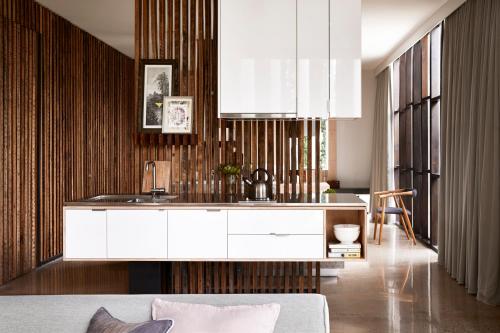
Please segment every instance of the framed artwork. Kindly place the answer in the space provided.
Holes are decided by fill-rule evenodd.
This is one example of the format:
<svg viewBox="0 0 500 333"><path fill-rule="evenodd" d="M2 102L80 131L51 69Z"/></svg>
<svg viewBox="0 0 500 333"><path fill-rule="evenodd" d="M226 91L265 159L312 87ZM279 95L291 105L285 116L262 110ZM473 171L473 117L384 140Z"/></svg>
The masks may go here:
<svg viewBox="0 0 500 333"><path fill-rule="evenodd" d="M138 98L140 112L139 127L139 132L152 132L161 133L162 127L163 107L164 97L173 96L178 94L178 65L176 60L152 60L146 59L140 61L139 84L139 100Z"/></svg>
<svg viewBox="0 0 500 333"><path fill-rule="evenodd" d="M164 97L163 108L162 129L162 133L191 134L193 125L193 97L186 97L176 96L174 97Z"/></svg>

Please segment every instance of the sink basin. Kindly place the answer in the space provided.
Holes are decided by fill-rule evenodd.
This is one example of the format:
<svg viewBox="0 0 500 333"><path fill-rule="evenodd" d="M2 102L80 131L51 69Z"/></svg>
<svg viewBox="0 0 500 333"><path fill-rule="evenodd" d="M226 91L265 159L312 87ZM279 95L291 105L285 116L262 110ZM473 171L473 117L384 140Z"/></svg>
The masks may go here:
<svg viewBox="0 0 500 333"><path fill-rule="evenodd" d="M114 203L157 203L166 202L175 199L179 196L175 195L158 195L153 199L151 195L101 195L99 196L93 197L84 201L91 202Z"/></svg>
<svg viewBox="0 0 500 333"><path fill-rule="evenodd" d="M136 198L128 200L125 202L130 203L143 203L146 201L143 199L139 198Z"/></svg>

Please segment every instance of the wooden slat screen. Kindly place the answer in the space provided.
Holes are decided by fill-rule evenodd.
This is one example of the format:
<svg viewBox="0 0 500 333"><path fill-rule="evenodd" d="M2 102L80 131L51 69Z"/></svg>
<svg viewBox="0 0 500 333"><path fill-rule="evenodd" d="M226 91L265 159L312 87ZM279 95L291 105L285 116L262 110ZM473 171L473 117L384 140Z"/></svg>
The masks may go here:
<svg viewBox="0 0 500 333"><path fill-rule="evenodd" d="M268 169L275 178L277 191L282 184L285 195L319 192L321 172L317 170L320 166L320 123L319 119L293 120L238 120L218 119L217 112L217 19L217 0L135 0L135 49L136 79L139 72L140 59L177 59L180 71L179 87L180 95L194 96L194 133L190 135L171 135L138 133L135 155L134 173L137 192L142 178L142 167L144 160L154 158L172 161L172 192L207 193L225 193L224 179L216 173L218 165L225 163L236 163L248 166L250 170L260 167ZM258 262L236 263L173 263L172 268L172 284L167 290L174 293L313 292L319 292L319 275L313 280L312 270L313 264L319 272L319 263L266 263ZM240 194L243 190L241 183L236 186ZM135 107L138 118L139 107Z"/></svg>
<svg viewBox="0 0 500 333"><path fill-rule="evenodd" d="M38 55L38 34L33 31L0 16L0 120L2 130L0 134L0 244L0 284L32 269L36 264L36 172L37 166L36 162L37 104L36 90L38 75L37 71Z"/></svg>
<svg viewBox="0 0 500 333"><path fill-rule="evenodd" d="M0 0L0 18L1 22L0 47L1 80L0 97L2 132L0 136L2 149L0 186L2 194L0 222L0 284L5 282L62 253L62 202L105 193L129 193L134 191L134 159L136 120L134 112L134 64L132 60L31 0Z"/></svg>
<svg viewBox="0 0 500 333"><path fill-rule="evenodd" d="M309 262L261 262L257 263L247 262L173 262L169 282L164 288L166 293L181 294L189 293L193 294L244 293L320 293L319 277L313 276L313 263ZM319 272L319 263L315 263L315 269Z"/></svg>
<svg viewBox="0 0 500 333"><path fill-rule="evenodd" d="M264 167L272 172L278 185L284 183L284 192L289 194L318 192L321 172L317 172L313 166L319 166L320 132L320 120L231 120L217 119L217 0L136 0L135 45L136 77L138 73L140 59L178 59L180 74L179 85L180 95L194 96L194 135L168 135L139 133L137 140L139 144L136 151L135 176L136 192L140 190L143 160L155 158L172 161L172 193L187 192L193 193L224 192L224 179L220 179L223 187L219 188L219 176L215 171L220 163L244 163L251 168ZM242 191L240 183L237 190Z"/></svg>

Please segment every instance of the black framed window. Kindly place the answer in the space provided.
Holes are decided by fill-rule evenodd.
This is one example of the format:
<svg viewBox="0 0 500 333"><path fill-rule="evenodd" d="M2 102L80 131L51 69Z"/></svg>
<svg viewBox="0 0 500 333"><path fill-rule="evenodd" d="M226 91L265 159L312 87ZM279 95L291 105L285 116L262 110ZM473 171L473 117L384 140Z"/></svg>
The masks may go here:
<svg viewBox="0 0 500 333"><path fill-rule="evenodd" d="M393 107L395 183L396 188L417 188L418 194L415 199L406 198L405 206L412 211L412 222L415 233L419 238L433 247L437 247L437 220L440 167L440 119L442 26L440 24L420 40L393 63Z"/></svg>

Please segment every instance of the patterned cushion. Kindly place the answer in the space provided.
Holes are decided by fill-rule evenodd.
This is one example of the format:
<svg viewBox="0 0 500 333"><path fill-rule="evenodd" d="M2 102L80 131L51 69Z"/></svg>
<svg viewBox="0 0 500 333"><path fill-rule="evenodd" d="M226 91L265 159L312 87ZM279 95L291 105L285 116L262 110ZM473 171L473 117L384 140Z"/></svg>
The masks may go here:
<svg viewBox="0 0 500 333"><path fill-rule="evenodd" d="M149 321L141 323L126 323L113 317L105 308L101 307L94 315L91 320L86 333L167 333L172 326L173 322L169 320Z"/></svg>

